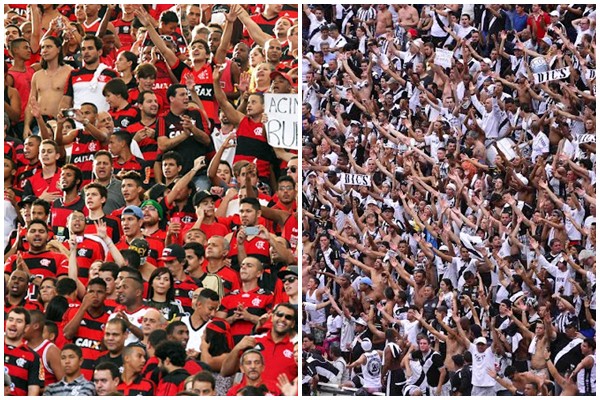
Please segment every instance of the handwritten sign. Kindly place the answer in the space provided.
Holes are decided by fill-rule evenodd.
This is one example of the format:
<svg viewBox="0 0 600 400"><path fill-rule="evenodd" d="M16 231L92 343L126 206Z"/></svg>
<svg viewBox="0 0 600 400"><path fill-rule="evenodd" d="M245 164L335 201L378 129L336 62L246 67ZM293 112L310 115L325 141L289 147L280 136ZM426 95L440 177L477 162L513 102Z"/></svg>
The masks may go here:
<svg viewBox="0 0 600 400"><path fill-rule="evenodd" d="M444 49L436 49L434 61L435 64L441 66L445 68L451 68L452 66L453 51Z"/></svg>
<svg viewBox="0 0 600 400"><path fill-rule="evenodd" d="M534 84L538 84L550 81L565 79L570 76L570 67L566 67L560 69L537 73L533 73L534 79Z"/></svg>
<svg viewBox="0 0 600 400"><path fill-rule="evenodd" d="M353 186L353 185L360 186L371 186L371 178L369 175L357 174L353 174L341 173L341 180L343 184Z"/></svg>
<svg viewBox="0 0 600 400"><path fill-rule="evenodd" d="M265 128L267 133L268 143L275 148L297 149L298 145L298 124L297 120L298 110L298 94L264 94L265 110L269 120L265 123Z"/></svg>

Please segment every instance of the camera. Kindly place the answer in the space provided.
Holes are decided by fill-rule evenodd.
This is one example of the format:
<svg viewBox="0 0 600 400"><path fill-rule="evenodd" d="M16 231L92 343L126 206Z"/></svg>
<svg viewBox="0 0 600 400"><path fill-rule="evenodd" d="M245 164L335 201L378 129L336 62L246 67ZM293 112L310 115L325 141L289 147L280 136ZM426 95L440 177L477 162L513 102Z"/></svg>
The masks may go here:
<svg viewBox="0 0 600 400"><path fill-rule="evenodd" d="M68 109L63 110L63 116L66 118L74 118L76 114L76 109L72 108Z"/></svg>

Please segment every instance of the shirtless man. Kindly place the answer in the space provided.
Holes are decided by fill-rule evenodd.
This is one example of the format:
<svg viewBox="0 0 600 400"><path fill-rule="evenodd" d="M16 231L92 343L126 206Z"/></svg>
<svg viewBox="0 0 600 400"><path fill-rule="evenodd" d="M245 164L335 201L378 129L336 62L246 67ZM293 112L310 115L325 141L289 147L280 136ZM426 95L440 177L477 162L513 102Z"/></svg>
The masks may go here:
<svg viewBox="0 0 600 400"><path fill-rule="evenodd" d="M544 378L548 378L548 371L546 367L546 361L544 357L544 351L549 345L547 337L545 333L545 328L543 323L540 319L535 325L535 331L533 334L529 329L529 327L522 322L520 318L516 317L510 309L506 314L517 326L520 332L529 344L529 349L528 351L531 356L530 369L533 373Z"/></svg>
<svg viewBox="0 0 600 400"><path fill-rule="evenodd" d="M328 272L323 272L323 274L335 280L336 283L340 286L339 293L339 302L342 306L342 309L345 305L348 309L352 309L358 306L358 295L355 289L351 284L351 279L350 275L345 273L340 276L336 276Z"/></svg>
<svg viewBox="0 0 600 400"><path fill-rule="evenodd" d="M385 34L388 27L393 27L392 14L388 9L388 5L384 4L380 4L378 7L378 12L376 20L376 27L375 32L376 36L380 36Z"/></svg>
<svg viewBox="0 0 600 400"><path fill-rule="evenodd" d="M363 311L368 312L371 306L377 304L382 298L382 292L377 291L373 289L373 283L371 279L366 277L362 277L359 282L359 296Z"/></svg>
<svg viewBox="0 0 600 400"><path fill-rule="evenodd" d="M55 118L59 111L59 107L69 75L73 68L69 65L65 65L62 56L62 43L58 38L50 36L46 38L42 41L40 53L42 59L41 63L42 69L36 72L33 76L31 84L30 103L38 102L42 117ZM27 107L25 111L25 118L24 137L28 137L32 134L31 125L33 118L31 111L31 107Z"/></svg>
<svg viewBox="0 0 600 400"><path fill-rule="evenodd" d="M419 16L417 10L413 6L406 4L400 5L395 5L398 16L398 23L406 30L416 27L419 21Z"/></svg>
<svg viewBox="0 0 600 400"><path fill-rule="evenodd" d="M446 357L444 363L445 367L451 372L454 372L458 369L453 360L452 357L457 354L462 354L465 352L465 348L461 341L458 338L456 330L451 328L444 322L444 313L436 311L435 314L437 320L442 328L447 334L441 332L425 321L420 313L415 313L415 317L421 325L436 337L440 343L446 343Z"/></svg>

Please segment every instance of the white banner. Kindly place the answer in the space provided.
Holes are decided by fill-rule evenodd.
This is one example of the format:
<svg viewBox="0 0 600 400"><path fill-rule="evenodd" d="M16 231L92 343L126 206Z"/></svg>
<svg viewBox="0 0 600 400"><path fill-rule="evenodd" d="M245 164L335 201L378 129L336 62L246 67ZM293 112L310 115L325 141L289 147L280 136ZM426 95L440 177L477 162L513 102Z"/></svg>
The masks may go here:
<svg viewBox="0 0 600 400"><path fill-rule="evenodd" d="M352 174L342 173L340 178L342 182L346 185L370 186L371 186L371 176L367 175L357 174Z"/></svg>
<svg viewBox="0 0 600 400"><path fill-rule="evenodd" d="M264 126L267 133L268 143L272 146L278 148L293 149L297 149L298 145L298 126L297 122L298 108L298 94L264 94L265 109L268 119Z"/></svg>
<svg viewBox="0 0 600 400"><path fill-rule="evenodd" d="M564 67L566 68L537 73L533 73L534 79L534 84L538 84L550 81L565 79L570 76L570 67Z"/></svg>
<svg viewBox="0 0 600 400"><path fill-rule="evenodd" d="M435 53L434 64L441 66L445 68L451 68L452 66L453 51L444 49L440 49L438 48Z"/></svg>

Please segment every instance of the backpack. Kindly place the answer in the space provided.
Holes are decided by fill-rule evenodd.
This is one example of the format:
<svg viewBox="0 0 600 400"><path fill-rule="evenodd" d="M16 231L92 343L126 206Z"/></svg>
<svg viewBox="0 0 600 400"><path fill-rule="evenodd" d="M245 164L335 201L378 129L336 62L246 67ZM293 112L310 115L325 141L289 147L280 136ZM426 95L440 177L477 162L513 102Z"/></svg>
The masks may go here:
<svg viewBox="0 0 600 400"><path fill-rule="evenodd" d="M199 279L201 287L214 290L219 296L220 301L224 295L224 288L222 279L219 275L207 272Z"/></svg>

